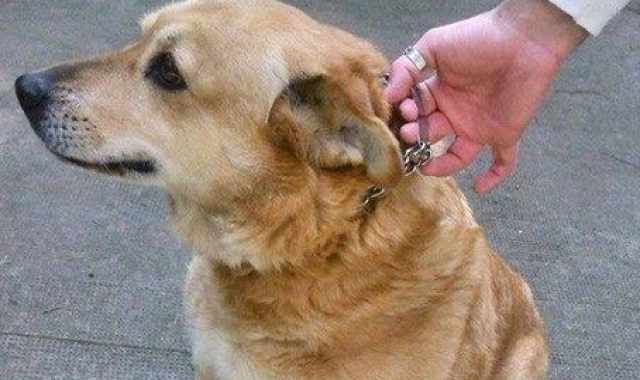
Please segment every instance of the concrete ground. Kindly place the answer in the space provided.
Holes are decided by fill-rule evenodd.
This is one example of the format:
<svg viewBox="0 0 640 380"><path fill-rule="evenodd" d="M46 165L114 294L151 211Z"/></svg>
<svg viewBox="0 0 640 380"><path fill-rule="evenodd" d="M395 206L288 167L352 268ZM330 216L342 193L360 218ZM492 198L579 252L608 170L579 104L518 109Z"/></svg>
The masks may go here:
<svg viewBox="0 0 640 380"><path fill-rule="evenodd" d="M48 154L30 129L13 96L13 81L19 74L60 61L90 55L125 43L137 34L136 20L163 0L1 0L0 5L0 379L187 379L192 376L181 308L181 288L189 255L167 225L165 199L158 190L124 185L59 163ZM549 326L553 354L551 379L637 379L640 372L640 170L640 0L634 0L599 38L590 40L579 50L559 78L556 89L525 139L519 172L508 184L489 196L477 197L470 190L470 178L479 166L462 175L460 180L492 242L531 281ZM292 1L314 15L370 39L394 57L428 28L472 15L496 4L494 0Z"/></svg>

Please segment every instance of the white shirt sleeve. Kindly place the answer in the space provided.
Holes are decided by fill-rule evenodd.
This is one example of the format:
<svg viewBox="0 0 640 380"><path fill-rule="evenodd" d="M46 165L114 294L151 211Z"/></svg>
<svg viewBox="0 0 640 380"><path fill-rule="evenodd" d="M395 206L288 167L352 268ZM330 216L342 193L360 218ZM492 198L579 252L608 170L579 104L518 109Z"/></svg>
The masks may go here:
<svg viewBox="0 0 640 380"><path fill-rule="evenodd" d="M554 4L574 18L577 24L581 26L594 36L599 34L607 23L623 8L631 1L629 0L548 0Z"/></svg>

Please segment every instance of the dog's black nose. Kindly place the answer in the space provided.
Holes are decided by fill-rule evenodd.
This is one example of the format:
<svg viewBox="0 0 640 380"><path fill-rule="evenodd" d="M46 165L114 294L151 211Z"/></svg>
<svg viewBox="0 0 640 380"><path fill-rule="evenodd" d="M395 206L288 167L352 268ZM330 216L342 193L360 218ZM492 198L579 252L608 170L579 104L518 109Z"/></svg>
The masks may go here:
<svg viewBox="0 0 640 380"><path fill-rule="evenodd" d="M28 115L39 108L45 103L54 84L53 78L45 73L36 73L34 74L26 74L19 77L15 83L15 88L17 97L23 109Z"/></svg>

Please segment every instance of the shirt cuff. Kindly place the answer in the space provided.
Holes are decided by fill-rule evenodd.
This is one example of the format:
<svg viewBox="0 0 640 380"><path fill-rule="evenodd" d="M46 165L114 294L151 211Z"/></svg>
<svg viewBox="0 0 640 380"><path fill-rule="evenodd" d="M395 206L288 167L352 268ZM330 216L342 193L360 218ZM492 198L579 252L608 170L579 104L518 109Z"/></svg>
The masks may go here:
<svg viewBox="0 0 640 380"><path fill-rule="evenodd" d="M629 0L548 0L551 2L571 16L572 16L576 23L584 28L592 35L597 36L608 22L623 8L631 1Z"/></svg>

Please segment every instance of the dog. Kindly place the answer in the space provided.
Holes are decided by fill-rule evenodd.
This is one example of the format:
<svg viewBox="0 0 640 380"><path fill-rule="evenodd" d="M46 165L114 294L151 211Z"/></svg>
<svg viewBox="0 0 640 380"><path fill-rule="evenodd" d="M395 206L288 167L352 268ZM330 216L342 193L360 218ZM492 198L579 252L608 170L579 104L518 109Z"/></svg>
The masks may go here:
<svg viewBox="0 0 640 380"><path fill-rule="evenodd" d="M69 63L17 78L16 95L34 131L53 154L65 162L137 183L160 186L167 190L174 228L194 249L185 288L185 307L193 345L193 361L197 380L285 379L290 380L544 379L548 363L545 327L527 283L493 251L454 179L405 176L391 105L384 102L382 77L389 63L373 45L342 30L319 23L293 7L270 0L193 0L165 6L141 20L142 37L122 50L82 62ZM386 195L362 207L372 186L384 187Z"/></svg>

